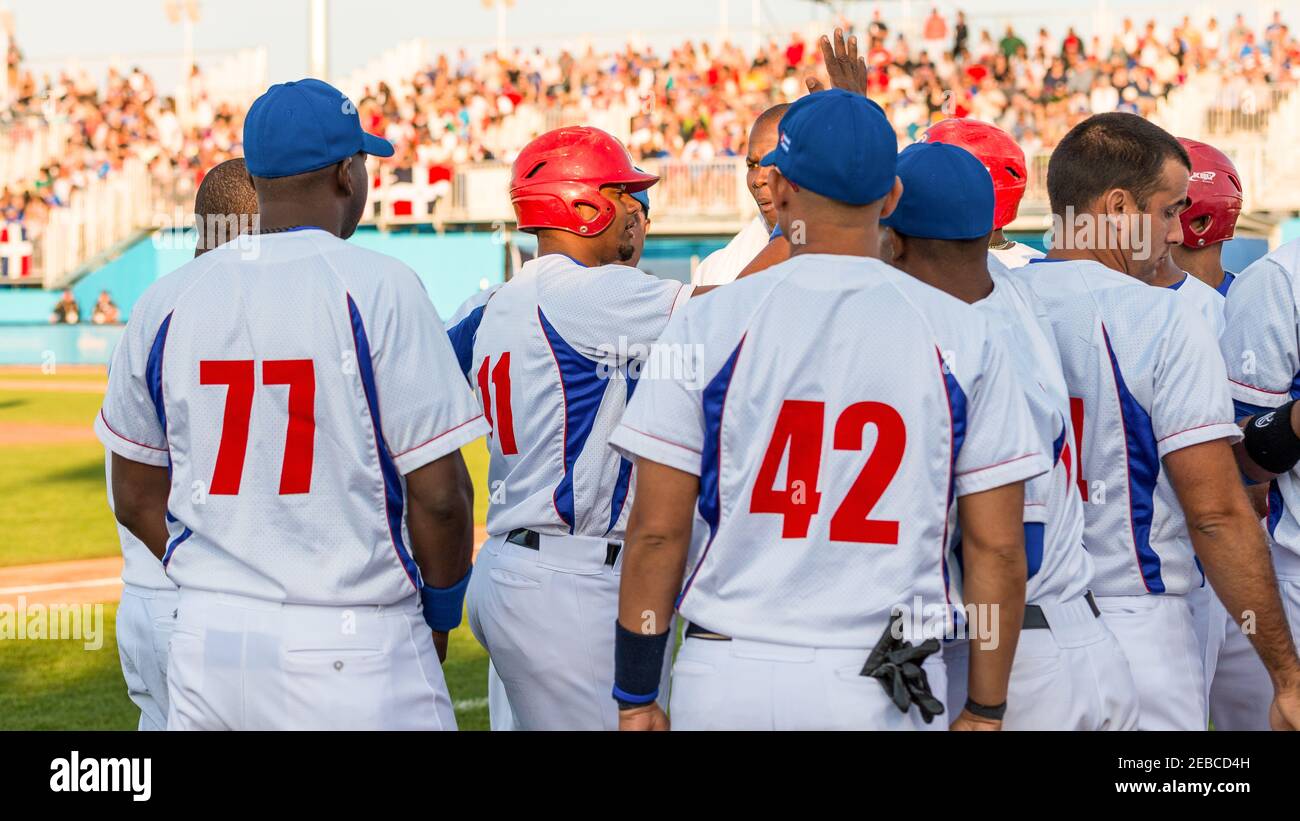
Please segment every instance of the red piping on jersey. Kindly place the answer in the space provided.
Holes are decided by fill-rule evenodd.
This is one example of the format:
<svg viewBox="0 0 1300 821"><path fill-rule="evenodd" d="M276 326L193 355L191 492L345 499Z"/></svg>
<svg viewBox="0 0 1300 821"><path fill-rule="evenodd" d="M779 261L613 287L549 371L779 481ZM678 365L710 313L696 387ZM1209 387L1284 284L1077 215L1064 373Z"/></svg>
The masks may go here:
<svg viewBox="0 0 1300 821"><path fill-rule="evenodd" d="M1215 422L1196 426L1170 434L1157 440L1157 442L1162 442L1166 440L1185 433L1203 428L1224 425L1231 425L1235 428L1235 424L1230 422Z"/></svg>
<svg viewBox="0 0 1300 821"><path fill-rule="evenodd" d="M537 308L537 314L539 326L542 336L546 340L556 367L557 377L561 388L564 417L564 422L562 438L562 469L567 463L567 415L568 405L566 389L563 377L554 348L542 324L542 318L539 304ZM552 505L557 517L563 525L565 519L558 509L555 497L558 488L558 484L552 493ZM570 526L570 533L576 533L577 508L575 504L574 521Z"/></svg>
<svg viewBox="0 0 1300 821"><path fill-rule="evenodd" d="M673 313L678 299L680 298L682 290L685 286L684 282L683 284L679 285L679 289L674 298L669 304L668 311L668 316L671 317Z"/></svg>
<svg viewBox="0 0 1300 821"><path fill-rule="evenodd" d="M976 473L996 468L1039 455L1039 452L1035 451L993 464L969 470L959 474L953 474L954 477L964 477Z"/></svg>
<svg viewBox="0 0 1300 821"><path fill-rule="evenodd" d="M621 422L621 426L636 433L699 455L702 455L701 451L689 447L638 429Z"/></svg>
<svg viewBox="0 0 1300 821"><path fill-rule="evenodd" d="M391 455L393 459L398 458L421 448L483 417L481 413L437 435L426 441L399 453Z"/></svg>
<svg viewBox="0 0 1300 821"><path fill-rule="evenodd" d="M122 440L147 449L160 452L169 452L168 448L160 448L141 443L124 436L115 430L108 422L101 407L99 415L105 426L109 431Z"/></svg>
<svg viewBox="0 0 1300 821"><path fill-rule="evenodd" d="M1229 377L1229 381L1234 384L1259 392L1277 396L1288 396L1288 391L1277 392L1268 390L1234 380Z"/></svg>

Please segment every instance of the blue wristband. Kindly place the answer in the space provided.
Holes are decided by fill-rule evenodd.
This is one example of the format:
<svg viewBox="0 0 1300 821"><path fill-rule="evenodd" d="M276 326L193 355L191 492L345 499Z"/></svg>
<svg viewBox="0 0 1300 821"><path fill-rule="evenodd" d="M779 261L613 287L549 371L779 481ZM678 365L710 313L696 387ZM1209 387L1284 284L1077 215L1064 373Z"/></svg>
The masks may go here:
<svg viewBox="0 0 1300 821"><path fill-rule="evenodd" d="M432 630L439 632L449 632L459 626L462 620L464 598L473 569L472 564L464 577L453 586L445 588L436 588L425 584L420 591L425 621Z"/></svg>
<svg viewBox="0 0 1300 821"><path fill-rule="evenodd" d="M615 652L615 680L612 695L621 705L636 706L652 702L657 698L664 657L671 630L655 635L638 634L628 630L616 621Z"/></svg>

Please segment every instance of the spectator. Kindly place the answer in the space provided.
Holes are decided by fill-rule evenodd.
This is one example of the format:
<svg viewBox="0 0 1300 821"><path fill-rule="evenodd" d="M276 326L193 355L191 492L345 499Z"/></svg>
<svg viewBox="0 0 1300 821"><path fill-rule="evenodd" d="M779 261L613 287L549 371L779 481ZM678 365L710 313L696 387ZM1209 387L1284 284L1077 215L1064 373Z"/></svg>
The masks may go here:
<svg viewBox="0 0 1300 821"><path fill-rule="evenodd" d="M1015 57L1026 49L1026 44L1015 32L1012 24L1008 23L1006 28L1006 32L999 45L1003 55L1009 59Z"/></svg>
<svg viewBox="0 0 1300 821"><path fill-rule="evenodd" d="M62 294L51 315L49 320L51 324L77 324L79 320L79 309L71 289L65 289Z"/></svg>
<svg viewBox="0 0 1300 821"><path fill-rule="evenodd" d="M102 290L99 295L92 314L92 323L98 325L114 325L121 324L120 311L106 290Z"/></svg>
<svg viewBox="0 0 1300 821"><path fill-rule="evenodd" d="M947 23L937 7L933 7L931 13L924 22L923 31L924 47L927 53L936 58L945 52L947 44L948 30Z"/></svg>
<svg viewBox="0 0 1300 821"><path fill-rule="evenodd" d="M954 29L954 42L952 52L953 57L956 58L967 50L967 42L969 35L969 31L964 11L957 11L957 20Z"/></svg>

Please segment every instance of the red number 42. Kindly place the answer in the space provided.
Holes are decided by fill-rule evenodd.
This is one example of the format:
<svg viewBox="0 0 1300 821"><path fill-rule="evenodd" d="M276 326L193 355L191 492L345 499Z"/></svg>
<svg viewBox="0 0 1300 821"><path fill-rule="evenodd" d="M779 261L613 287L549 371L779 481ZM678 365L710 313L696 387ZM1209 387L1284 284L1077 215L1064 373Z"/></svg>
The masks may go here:
<svg viewBox="0 0 1300 821"><path fill-rule="evenodd" d="M205 385L227 385L223 424L213 479L208 492L212 495L235 495L239 493L247 450L255 381L255 362L251 360L205 360L200 362L200 384ZM313 459L315 427L314 410L315 387L314 366L311 359L263 361L263 385L288 385L288 422L279 491L280 495L310 493Z"/></svg>
<svg viewBox="0 0 1300 821"><path fill-rule="evenodd" d="M825 422L825 403L805 400L784 401L751 495L750 512L782 515L782 538L805 538L819 509L821 493L817 490ZM899 522L867 518L900 468L906 445L906 428L902 418L895 408L880 402L858 402L845 409L835 423L832 443L835 450L861 451L866 425L876 425L877 441L866 463L831 518L828 537L833 541L884 544L898 544ZM779 466L788 451L785 489L775 488Z"/></svg>

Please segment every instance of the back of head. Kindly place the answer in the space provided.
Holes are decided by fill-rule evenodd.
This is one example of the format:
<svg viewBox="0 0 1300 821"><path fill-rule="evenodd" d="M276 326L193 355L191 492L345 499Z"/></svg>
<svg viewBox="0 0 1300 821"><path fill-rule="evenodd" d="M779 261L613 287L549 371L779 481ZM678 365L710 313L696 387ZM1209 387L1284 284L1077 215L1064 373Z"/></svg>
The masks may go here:
<svg viewBox="0 0 1300 821"><path fill-rule="evenodd" d="M196 256L219 246L240 235L255 233L258 210L257 196L250 179L245 162L242 158L235 158L219 164L206 174L196 193L194 210L198 240Z"/></svg>
<svg viewBox="0 0 1300 821"><path fill-rule="evenodd" d="M1064 216L1068 208L1078 213L1085 211L1105 192L1117 189L1128 191L1141 208L1153 192L1159 188L1165 163L1172 158L1190 169L1188 154L1176 138L1158 126L1137 115L1119 112L1095 114L1072 128L1054 150L1049 163L1047 185L1051 209L1054 214Z"/></svg>
<svg viewBox="0 0 1300 821"><path fill-rule="evenodd" d="M992 179L995 198L993 228L1000 229L1014 221L1018 213L1018 208L1026 188L1028 172L1024 152L1011 136L996 126L977 120L966 118L949 118L935 124L925 132L921 141L947 144L962 148L974 155L985 167Z"/></svg>

